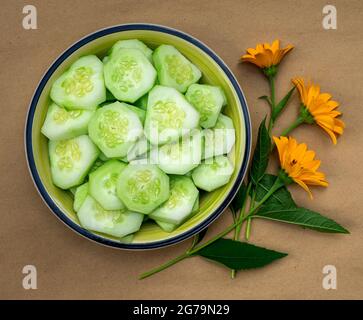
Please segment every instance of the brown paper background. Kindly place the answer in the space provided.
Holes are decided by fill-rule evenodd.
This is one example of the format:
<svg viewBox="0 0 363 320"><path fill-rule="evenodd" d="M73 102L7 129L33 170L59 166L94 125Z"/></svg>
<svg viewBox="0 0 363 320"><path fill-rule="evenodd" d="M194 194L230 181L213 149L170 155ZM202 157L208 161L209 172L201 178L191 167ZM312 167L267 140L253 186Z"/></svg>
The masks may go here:
<svg viewBox="0 0 363 320"><path fill-rule="evenodd" d="M361 124L363 119L361 96L363 81L363 44L361 38L363 1L334 1L338 14L338 30L326 30L322 29L322 8L328 1L222 1L218 0L180 1L123 0L91 1L82 0L48 1L18 1L2 0L0 15L1 31L0 54L1 58L0 87L0 151L0 298L38 299L42 298L99 299L268 299L304 299L363 298L363 221L361 208L362 176L361 162L363 157ZM100 28L128 22L152 22L174 27L189 33L206 43L220 55L234 72L247 97L255 134L257 126L267 111L267 106L256 98L268 92L267 83L254 67L239 64L238 58L244 49L260 42L280 38L283 44L291 43L297 46L281 66L277 82L277 98L287 91L292 76L299 75L310 77L340 102L347 128L336 147L319 128L305 126L295 131L293 136L308 143L309 147L316 150L330 184L329 189L314 188L314 201L310 200L305 192L295 187L291 188L298 203L321 212L341 223L351 231L351 235L330 235L302 229L297 227L264 221L254 221L251 239L253 243L289 253L288 257L262 269L239 273L237 279L231 281L228 270L199 258L189 259L160 274L142 281L137 280L138 274L182 252L188 242L157 251L129 252L102 247L78 236L58 221L41 200L32 183L25 160L23 142L24 121L31 96L44 71L64 49L81 37ZM27 31L22 28L22 6L32 3L38 8L38 30ZM36 265L38 273L38 290L24 290L22 286L22 267L27 264ZM327 290L322 289L323 267L329 264L336 265L338 276L338 290ZM296 95L278 126L282 129L296 116L298 101ZM225 214L210 228L210 235L229 223L229 215Z"/></svg>

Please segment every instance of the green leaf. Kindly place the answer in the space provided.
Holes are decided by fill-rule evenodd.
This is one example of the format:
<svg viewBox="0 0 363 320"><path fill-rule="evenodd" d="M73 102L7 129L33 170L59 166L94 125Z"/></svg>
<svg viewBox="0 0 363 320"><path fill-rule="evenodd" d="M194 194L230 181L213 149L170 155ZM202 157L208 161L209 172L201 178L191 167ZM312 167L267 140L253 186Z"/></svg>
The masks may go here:
<svg viewBox="0 0 363 320"><path fill-rule="evenodd" d="M258 138L253 157L252 161L251 172L251 179L256 186L259 181L263 176L267 168L269 159L269 155L271 148L271 140L267 129L265 124L266 118L261 122L258 133Z"/></svg>
<svg viewBox="0 0 363 320"><path fill-rule="evenodd" d="M236 195L233 200L231 205L233 209L232 212L237 213L242 207L246 199L247 193L247 187L245 183L243 182L240 187Z"/></svg>
<svg viewBox="0 0 363 320"><path fill-rule="evenodd" d="M238 270L256 268L262 267L276 260L287 256L287 254L267 249L243 242L221 238L212 243L206 247L200 250L195 254L224 265L231 269Z"/></svg>
<svg viewBox="0 0 363 320"><path fill-rule="evenodd" d="M261 218L293 224L298 225L318 231L322 232L337 233L344 233L346 234L350 232L333 220L325 217L318 213L308 209L300 207L290 208L283 208L279 205L275 204L271 204L262 206L258 212L252 218Z"/></svg>
<svg viewBox="0 0 363 320"><path fill-rule="evenodd" d="M272 119L274 122L285 107L287 104L292 94L295 89L295 85L281 100L275 107L272 113Z"/></svg>
<svg viewBox="0 0 363 320"><path fill-rule="evenodd" d="M258 97L258 99L264 100L268 102L266 103L268 103L270 107L272 107L272 103L269 97L265 95Z"/></svg>
<svg viewBox="0 0 363 320"><path fill-rule="evenodd" d="M267 199L263 206L272 205L279 205L283 208L292 208L297 207L288 189L284 186L273 193L269 199ZM259 182L256 189L256 201L260 201L271 188L277 178L277 176L269 174L265 174Z"/></svg>

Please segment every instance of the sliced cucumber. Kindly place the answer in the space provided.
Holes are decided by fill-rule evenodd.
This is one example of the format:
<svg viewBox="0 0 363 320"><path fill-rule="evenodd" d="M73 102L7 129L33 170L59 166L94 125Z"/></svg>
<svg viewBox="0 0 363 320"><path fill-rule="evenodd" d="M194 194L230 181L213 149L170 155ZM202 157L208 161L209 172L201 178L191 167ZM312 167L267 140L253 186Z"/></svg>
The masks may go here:
<svg viewBox="0 0 363 320"><path fill-rule="evenodd" d="M125 236L121 238L120 237L120 242L123 243L124 243L128 244L132 242L134 237L134 234L130 234L126 236Z"/></svg>
<svg viewBox="0 0 363 320"><path fill-rule="evenodd" d="M91 118L95 111L79 110L72 110L68 111L64 108L58 106L53 102L48 109L46 118L42 127L41 132L50 140L64 140L73 138L82 135L87 134L88 130L88 124Z"/></svg>
<svg viewBox="0 0 363 320"><path fill-rule="evenodd" d="M88 172L99 155L99 150L87 135L83 135L69 140L49 141L49 151L51 172L53 183L57 186L63 189L68 189L74 186L76 186L82 183Z"/></svg>
<svg viewBox="0 0 363 320"><path fill-rule="evenodd" d="M142 42L136 39L130 39L128 40L121 40L115 43L111 49L110 55L111 53L111 55L118 50L123 48L124 49L126 48L131 49L137 49L141 51L148 59L151 63L152 61L152 57L153 51Z"/></svg>
<svg viewBox="0 0 363 320"><path fill-rule="evenodd" d="M198 212L199 210L199 196L198 196L193 206L192 211L193 214Z"/></svg>
<svg viewBox="0 0 363 320"><path fill-rule="evenodd" d="M148 109L147 108L148 98L148 94L146 94L143 96L135 102L135 106L136 106L144 110Z"/></svg>
<svg viewBox="0 0 363 320"><path fill-rule="evenodd" d="M130 162L142 156L148 152L150 148L150 144L144 135L134 144L134 145L128 152L126 157L121 159L122 161L126 162Z"/></svg>
<svg viewBox="0 0 363 320"><path fill-rule="evenodd" d="M111 159L107 157L104 153L100 152L99 159L104 162L107 162L105 161L109 160Z"/></svg>
<svg viewBox="0 0 363 320"><path fill-rule="evenodd" d="M199 196L198 196L193 206L192 211L190 215L186 217L186 219L179 224L170 223L162 221L156 220L154 220L157 225L163 230L168 233L172 232L180 226L184 221L192 216L196 213L198 212L199 208Z"/></svg>
<svg viewBox="0 0 363 320"><path fill-rule="evenodd" d="M181 136L188 133L192 129L197 128L199 121L199 114L190 103L186 100L184 96L175 89L157 85L149 93L145 124L145 135L152 144L157 145L168 143L175 141Z"/></svg>
<svg viewBox="0 0 363 320"><path fill-rule="evenodd" d="M126 207L130 210L146 214L150 213L157 207L169 198L169 177L164 173L155 165L150 165L130 164L120 173L117 185L117 194Z"/></svg>
<svg viewBox="0 0 363 320"><path fill-rule="evenodd" d="M158 79L161 85L172 87L183 93L186 92L187 88L192 84L198 82L202 75L200 70L192 63L186 58L174 47L170 45L161 45L153 52L153 59L155 67L158 72Z"/></svg>
<svg viewBox="0 0 363 320"><path fill-rule="evenodd" d="M154 84L156 77L156 71L150 62L140 50L136 49L126 49L120 48L120 49L113 51L111 56L107 60L104 65L104 71L105 83L108 90L119 100L132 103L148 92Z"/></svg>
<svg viewBox="0 0 363 320"><path fill-rule="evenodd" d="M146 111L140 108L126 103L122 103L123 105L127 107L131 110L136 113L140 120L142 124L145 122L146 115Z"/></svg>
<svg viewBox="0 0 363 320"><path fill-rule="evenodd" d="M217 86L213 86L201 84L192 84L188 89L186 95L187 100L199 111L200 115L200 125L204 128L210 128L215 126L219 115L222 108L226 103L226 98L221 88Z"/></svg>
<svg viewBox="0 0 363 320"><path fill-rule="evenodd" d="M201 161L202 149L202 133L198 130L194 130L193 134L184 136L178 142L157 147L151 150L150 154L150 158L153 163L158 165L165 173L170 174L184 175L185 174L199 165Z"/></svg>
<svg viewBox="0 0 363 320"><path fill-rule="evenodd" d="M228 154L231 150L235 143L235 131L234 127L233 122L230 118L220 113L216 125L211 129L206 129L203 131L204 139L204 145L202 158L204 159L224 154Z"/></svg>
<svg viewBox="0 0 363 320"><path fill-rule="evenodd" d="M110 235L115 237L120 238L133 233L139 230L143 219L143 214L132 212L125 210L106 210L94 199L90 196L87 197L80 208L77 214L81 225L86 229Z"/></svg>
<svg viewBox="0 0 363 320"><path fill-rule="evenodd" d="M156 220L174 224L178 225L184 221L192 212L193 207L195 202L198 197L199 192L190 178L181 176L172 176L170 179L170 195L169 199L154 211L150 215L151 218Z"/></svg>
<svg viewBox="0 0 363 320"><path fill-rule="evenodd" d="M204 160L204 162L195 169L194 169L192 174L192 178L196 186L200 189L210 192L228 183L232 175L234 168L232 164L229 159L225 156L217 156L217 157Z"/></svg>
<svg viewBox="0 0 363 320"><path fill-rule="evenodd" d="M170 233L174 231L178 226L179 225L174 224L161 221L155 220L155 223L164 231Z"/></svg>
<svg viewBox="0 0 363 320"><path fill-rule="evenodd" d="M73 187L69 189L69 190L72 194L74 197L77 187Z"/></svg>
<svg viewBox="0 0 363 320"><path fill-rule="evenodd" d="M125 208L124 204L122 202L119 198L116 193L116 185L120 174L127 165L117 160L109 160L100 167L95 171L90 174L89 179L89 193L95 200L101 204L101 206L107 210L119 210Z"/></svg>
<svg viewBox="0 0 363 320"><path fill-rule="evenodd" d="M75 212L78 212L83 203L89 194L89 186L88 182L85 183L77 187L74 196L74 200L73 207Z"/></svg>
<svg viewBox="0 0 363 320"><path fill-rule="evenodd" d="M90 137L106 156L110 158L115 157L124 157L130 148L143 133L142 123L136 113L128 108L124 103L116 102L98 109L91 119L88 128Z"/></svg>
<svg viewBox="0 0 363 320"><path fill-rule="evenodd" d="M59 105L71 109L89 109L93 110L97 108L97 106L106 100L106 91L104 83L103 70L103 64L96 55L90 55L79 58L76 62L71 65L70 69L61 75L54 83L51 89L50 95L52 100Z"/></svg>

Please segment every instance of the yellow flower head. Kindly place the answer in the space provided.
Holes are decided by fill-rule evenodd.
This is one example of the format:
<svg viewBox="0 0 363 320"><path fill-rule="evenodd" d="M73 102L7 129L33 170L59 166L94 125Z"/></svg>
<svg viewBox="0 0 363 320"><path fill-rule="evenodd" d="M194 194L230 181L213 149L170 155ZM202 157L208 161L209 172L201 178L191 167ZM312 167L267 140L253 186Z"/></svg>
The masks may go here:
<svg viewBox="0 0 363 320"><path fill-rule="evenodd" d="M338 102L331 100L331 95L327 93L320 93L320 87L311 83L305 84L303 78L296 78L291 80L299 92L301 101L305 110L305 117L305 121L310 123L315 122L329 134L334 144L337 144L337 136L342 134L345 126L343 121L336 118L342 114L335 109L339 106ZM309 122L309 115L311 120Z"/></svg>
<svg viewBox="0 0 363 320"><path fill-rule="evenodd" d="M312 195L307 185L319 185L327 188L328 184L323 173L317 171L320 165L320 160L314 160L315 156L315 152L311 150L307 150L307 145L304 143L298 144L294 138L281 136L280 138L276 137L273 137L278 150L281 169L283 170L286 179L290 182L294 181L310 194L311 199Z"/></svg>
<svg viewBox="0 0 363 320"><path fill-rule="evenodd" d="M259 44L254 48L248 48L246 54L241 57L243 62L249 62L263 69L269 68L272 66L277 66L281 61L286 54L294 48L292 45L289 45L285 48L280 48L280 40L276 40L270 45L269 43Z"/></svg>

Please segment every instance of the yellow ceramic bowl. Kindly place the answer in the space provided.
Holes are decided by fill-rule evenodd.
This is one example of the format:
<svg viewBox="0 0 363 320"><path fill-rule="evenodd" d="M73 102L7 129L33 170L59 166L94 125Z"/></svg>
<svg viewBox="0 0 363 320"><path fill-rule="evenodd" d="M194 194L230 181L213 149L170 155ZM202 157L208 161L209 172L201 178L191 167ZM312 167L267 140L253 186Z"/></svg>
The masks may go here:
<svg viewBox="0 0 363 320"><path fill-rule="evenodd" d="M180 31L163 26L147 24L126 24L103 29L87 36L68 48L52 65L43 77L36 90L30 105L27 118L25 136L26 152L30 171L36 187L43 199L55 215L76 232L90 239L102 244L119 248L130 249L148 249L162 247L179 242L199 232L210 224L224 211L235 195L241 183L246 172L250 154L251 138L251 127L248 109L243 93L235 78L224 62L209 48L201 42L193 37ZM51 178L47 147L47 140L40 132L50 102L49 93L53 82L74 62L80 57L89 54L95 54L102 58L113 44L120 39L138 39L144 42L153 49L162 44L170 44L174 46L196 65L203 73L202 83L206 83L222 87L226 95L228 103L223 112L232 118L236 131L236 144L230 155L230 159L234 162L235 170L230 182L226 185L210 193L206 193L201 196L199 212L173 232L169 233L164 232L155 224L151 222L146 222L129 243L123 243L118 239L109 236L91 232L82 228L73 209L73 198L70 192L62 190L53 185Z"/></svg>

